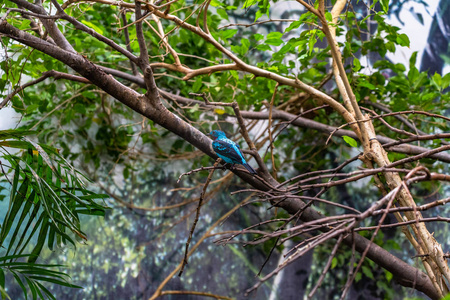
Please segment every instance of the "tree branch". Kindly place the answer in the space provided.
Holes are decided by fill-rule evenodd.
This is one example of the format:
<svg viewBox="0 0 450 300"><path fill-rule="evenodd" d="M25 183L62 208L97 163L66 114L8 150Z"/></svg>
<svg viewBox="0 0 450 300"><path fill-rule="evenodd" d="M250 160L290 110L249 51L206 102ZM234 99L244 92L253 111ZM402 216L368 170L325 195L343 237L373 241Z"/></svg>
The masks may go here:
<svg viewBox="0 0 450 300"><path fill-rule="evenodd" d="M61 32L56 25L54 20L45 18L40 18L41 22L42 22L52 38L56 44L63 49L70 52L74 53L76 52L72 46ZM37 14L48 15L46 11L43 7L39 5L35 5L25 0L10 0L10 1L31 11Z"/></svg>

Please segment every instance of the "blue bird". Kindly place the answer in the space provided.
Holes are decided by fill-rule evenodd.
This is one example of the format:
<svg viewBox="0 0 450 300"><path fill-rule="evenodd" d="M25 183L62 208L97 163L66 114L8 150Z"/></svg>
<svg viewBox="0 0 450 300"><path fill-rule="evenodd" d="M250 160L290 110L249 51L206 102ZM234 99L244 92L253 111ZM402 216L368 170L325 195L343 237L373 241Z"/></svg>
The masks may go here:
<svg viewBox="0 0 450 300"><path fill-rule="evenodd" d="M231 140L227 138L224 132L218 130L214 130L209 133L213 138L212 146L217 155L226 163L233 164L231 165L238 164L242 164L251 174L256 174L256 172L246 161L242 153L238 144Z"/></svg>

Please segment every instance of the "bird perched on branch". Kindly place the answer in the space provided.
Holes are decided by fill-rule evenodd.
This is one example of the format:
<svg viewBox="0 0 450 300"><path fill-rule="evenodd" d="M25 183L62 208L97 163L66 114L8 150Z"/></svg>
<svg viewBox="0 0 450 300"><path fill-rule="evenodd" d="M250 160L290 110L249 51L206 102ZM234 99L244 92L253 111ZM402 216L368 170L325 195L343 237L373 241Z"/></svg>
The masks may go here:
<svg viewBox="0 0 450 300"><path fill-rule="evenodd" d="M218 130L214 130L208 134L213 137L213 141L212 145L214 150L219 157L226 163L233 164L231 165L237 164L241 164L252 174L256 174L256 172L246 161L242 153L238 144L231 140L227 138L224 132Z"/></svg>

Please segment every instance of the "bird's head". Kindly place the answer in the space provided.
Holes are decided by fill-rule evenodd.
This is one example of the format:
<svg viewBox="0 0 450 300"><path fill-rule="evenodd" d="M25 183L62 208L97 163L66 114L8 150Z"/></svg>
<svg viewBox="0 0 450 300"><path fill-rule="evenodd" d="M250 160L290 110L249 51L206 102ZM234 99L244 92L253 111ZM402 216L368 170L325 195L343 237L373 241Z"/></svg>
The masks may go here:
<svg viewBox="0 0 450 300"><path fill-rule="evenodd" d="M213 140L215 140L219 138L226 138L226 136L224 132L219 130L214 130L210 132L209 135L212 136Z"/></svg>

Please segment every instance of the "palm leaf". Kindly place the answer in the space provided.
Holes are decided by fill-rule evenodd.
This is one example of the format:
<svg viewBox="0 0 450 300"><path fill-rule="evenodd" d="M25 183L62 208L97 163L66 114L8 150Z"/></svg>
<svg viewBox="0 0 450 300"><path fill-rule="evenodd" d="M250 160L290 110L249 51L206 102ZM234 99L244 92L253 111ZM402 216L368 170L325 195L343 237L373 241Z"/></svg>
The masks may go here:
<svg viewBox="0 0 450 300"><path fill-rule="evenodd" d="M57 149L40 144L34 142L25 136L36 133L24 130L8 130L0 132L0 156L7 161L9 165L2 163L2 172L13 180L5 180L6 176L2 178L2 182L10 185L9 205L7 210L0 212L4 216L0 229L0 245L5 251L4 256L0 256L0 294L2 298L9 298L5 291L5 272L10 273L28 299L28 291L33 299L44 298L55 299L43 283L50 283L75 288L81 288L68 282L69 277L66 273L54 270L58 265L48 265L36 264L42 249L46 246L52 250L55 241L65 243L69 242L75 246L73 235L86 239L86 235L82 232L80 223L79 214L104 215L106 206L96 202L109 196L98 194L87 190L84 182L88 180L59 154ZM4 147L11 147L22 150L15 154L9 153ZM31 250L29 254L23 254L27 248ZM7 167L6 173L3 167Z"/></svg>

